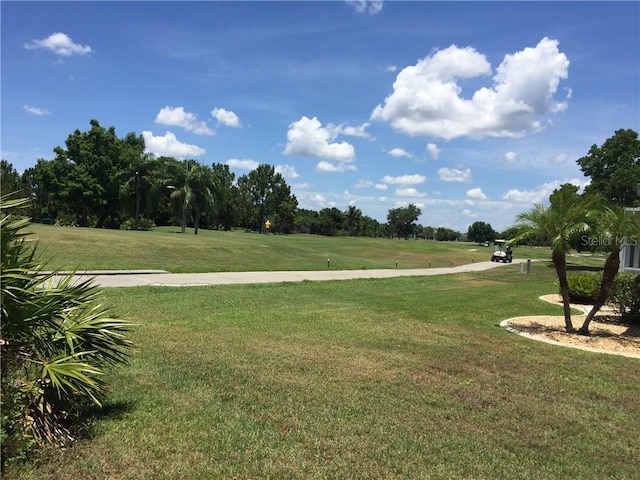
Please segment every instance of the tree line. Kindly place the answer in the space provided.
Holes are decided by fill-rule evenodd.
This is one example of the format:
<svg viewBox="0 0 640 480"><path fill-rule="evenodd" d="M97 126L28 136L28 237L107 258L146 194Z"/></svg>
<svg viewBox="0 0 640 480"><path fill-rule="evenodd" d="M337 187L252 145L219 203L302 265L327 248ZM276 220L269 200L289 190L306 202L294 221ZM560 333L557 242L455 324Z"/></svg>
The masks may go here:
<svg viewBox="0 0 640 480"><path fill-rule="evenodd" d="M262 233L266 219L270 221L271 232L380 237L459 239L461 234L450 229L423 227L416 222L422 211L414 205L392 209L388 214L387 223L380 223L352 205L344 212L334 207L316 211L299 208L297 199L284 178L273 166L262 164L247 174L238 177L224 164L204 165L193 159L179 159L145 153L144 138L132 132L118 138L114 127L105 128L93 118L87 131L76 130L66 138L65 147L55 146L53 160L38 159L36 164L20 175L6 159L1 162L2 192L16 192L31 200L30 215L34 222L99 228L148 229L154 226L179 225L183 232L190 226L196 235L199 228L228 230L232 228L241 228Z"/></svg>

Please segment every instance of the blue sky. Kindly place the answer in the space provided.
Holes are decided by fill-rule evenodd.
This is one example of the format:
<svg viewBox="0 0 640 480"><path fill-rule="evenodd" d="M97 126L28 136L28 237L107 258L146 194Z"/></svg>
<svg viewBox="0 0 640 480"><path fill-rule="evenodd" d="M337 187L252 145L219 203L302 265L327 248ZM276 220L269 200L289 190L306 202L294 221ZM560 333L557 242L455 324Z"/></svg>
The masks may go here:
<svg viewBox="0 0 640 480"><path fill-rule="evenodd" d="M226 163L239 177L263 162L274 166L283 174L303 209L358 207L367 215L384 222L389 209L414 203L422 209L420 224L466 230L473 221L487 221L498 231L510 226L518 213L546 200L554 188L567 181L583 186L587 182L574 161L624 127L640 131L640 2L355 2L2 2L1 155L21 172L41 158L53 159L52 149L76 129L87 130L93 117L122 136L132 131L144 136L149 152L196 159L205 164Z"/></svg>

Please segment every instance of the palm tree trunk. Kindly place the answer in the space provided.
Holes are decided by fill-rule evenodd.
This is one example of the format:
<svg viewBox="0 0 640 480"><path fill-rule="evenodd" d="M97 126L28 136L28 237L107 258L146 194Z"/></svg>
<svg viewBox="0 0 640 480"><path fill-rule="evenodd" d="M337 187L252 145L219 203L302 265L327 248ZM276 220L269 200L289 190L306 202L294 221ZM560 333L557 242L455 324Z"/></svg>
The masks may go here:
<svg viewBox="0 0 640 480"><path fill-rule="evenodd" d="M599 291L594 304L593 308L589 311L583 324L577 332L583 335L589 335L589 325L595 316L608 299L610 291L613 285L620 264L619 249L614 248L606 260L603 271L603 276Z"/></svg>
<svg viewBox="0 0 640 480"><path fill-rule="evenodd" d="M186 205L186 199L182 207L182 211L181 226L182 234L185 234L186 230L186 212L187 214Z"/></svg>
<svg viewBox="0 0 640 480"><path fill-rule="evenodd" d="M565 328L568 333L575 333L576 330L573 326L571 318L571 310L568 289L566 259L563 252L558 252L554 250L552 254L552 259L559 281L560 290L563 302L565 324Z"/></svg>
<svg viewBox="0 0 640 480"><path fill-rule="evenodd" d="M198 229L200 218L200 208L198 207L196 207L195 217L194 226L194 234L197 235L198 233Z"/></svg>

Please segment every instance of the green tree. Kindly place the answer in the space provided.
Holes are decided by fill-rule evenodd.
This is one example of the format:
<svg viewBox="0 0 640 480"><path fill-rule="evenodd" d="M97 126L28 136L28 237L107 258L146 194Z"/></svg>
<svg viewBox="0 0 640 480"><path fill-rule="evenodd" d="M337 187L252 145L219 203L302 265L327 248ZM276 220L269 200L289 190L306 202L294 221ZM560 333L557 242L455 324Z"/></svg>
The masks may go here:
<svg viewBox="0 0 640 480"><path fill-rule="evenodd" d="M626 211L623 207L614 204L599 207L593 214L596 218L596 238L605 239L611 250L605 261L602 278L593 307L587 315L583 324L578 331L584 335L589 335L589 326L594 317L607 301L620 266L620 251L626 240L635 237L640 231L640 214Z"/></svg>
<svg viewBox="0 0 640 480"><path fill-rule="evenodd" d="M387 221L392 233L399 238L402 237L406 239L415 232L417 225L417 220L422 213L420 208L413 204L411 204L406 207L400 207L388 210Z"/></svg>
<svg viewBox="0 0 640 480"><path fill-rule="evenodd" d="M173 203L176 208L180 213L182 234L186 232L187 223L189 216L193 216L194 226L194 234L197 235L202 211L208 208L213 203L213 198L211 192L212 187L210 169L194 160L186 160L183 162L174 164L171 169L171 179L173 191L170 196Z"/></svg>
<svg viewBox="0 0 640 480"><path fill-rule="evenodd" d="M129 168L142 156L145 147L143 138L132 132L121 139L117 137L114 126L105 130L96 119L90 121L91 128L84 133L77 129L65 140L66 148L55 147L56 161L63 165L66 176L62 182L65 187L61 192L61 196L69 206L79 205L79 222L81 226L89 226L90 217L94 219L96 228L107 226L113 228L119 226L119 214L122 210L119 203L121 186Z"/></svg>
<svg viewBox="0 0 640 480"><path fill-rule="evenodd" d="M4 195L14 192L20 192L22 189L21 178L19 173L15 169L12 164L3 159L0 162L0 192Z"/></svg>
<svg viewBox="0 0 640 480"><path fill-rule="evenodd" d="M284 178L280 173L276 172L274 167L266 164L261 164L247 175L241 176L238 180L239 198L244 201L246 227L262 232L264 227L264 223L267 219L271 220L273 225L272 230L282 233L293 230L297 205L297 200L291 191Z"/></svg>
<svg viewBox="0 0 640 480"><path fill-rule="evenodd" d="M493 229L490 224L480 221L476 221L468 228L467 237L468 241L478 243L491 242L496 239L497 233Z"/></svg>
<svg viewBox="0 0 640 480"><path fill-rule="evenodd" d="M345 216L346 218L347 228L350 236L359 236L363 226L363 216L362 211L358 208L354 206L349 206Z"/></svg>
<svg viewBox="0 0 640 480"><path fill-rule="evenodd" d="M235 174L229 170L229 166L224 164L214 163L211 168L212 180L213 207L212 214L212 223L217 229L220 225L225 230L230 230L236 220L235 205L237 201L237 189L234 184Z"/></svg>
<svg viewBox="0 0 640 480"><path fill-rule="evenodd" d="M600 194L609 201L624 206L631 206L639 200L638 186L640 182L640 139L638 139L638 133L630 129L620 129L600 147L594 144L587 155L577 160L577 162L585 176L591 177L591 181L584 191L588 194Z"/></svg>
<svg viewBox="0 0 640 480"><path fill-rule="evenodd" d="M563 301L565 325L566 331L570 333L577 332L572 324L567 279L566 255L570 248L571 240L574 236L588 230L589 226L586 220L589 207L573 189L564 185L550 196L550 205L535 204L532 209L517 216L517 220L520 227L520 232L515 241L532 236L542 236L550 239L552 247L552 260L559 282L560 290Z"/></svg>
<svg viewBox="0 0 640 480"><path fill-rule="evenodd" d="M88 402L100 406L106 384L104 378L106 366L126 362L131 344L126 335L132 325L124 320L113 318L100 302L101 292L88 281L77 283L73 282L73 274L64 276L44 272L44 265L37 257L34 243L26 241L29 235L23 231L29 224L29 219L20 215L29 201L3 196L0 200L1 254L0 282L2 291L0 324L2 335L0 340L2 375L2 459L24 452L27 438L31 437L40 443L66 444L71 438L69 426L79 418L78 414Z"/></svg>

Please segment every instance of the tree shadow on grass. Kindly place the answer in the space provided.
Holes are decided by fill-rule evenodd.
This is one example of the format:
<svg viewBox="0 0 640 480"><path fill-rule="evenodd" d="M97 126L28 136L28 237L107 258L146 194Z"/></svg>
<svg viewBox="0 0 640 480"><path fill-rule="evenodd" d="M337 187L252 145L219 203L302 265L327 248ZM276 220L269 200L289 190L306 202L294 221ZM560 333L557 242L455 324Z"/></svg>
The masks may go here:
<svg viewBox="0 0 640 480"><path fill-rule="evenodd" d="M102 407L93 404L88 406L81 411L76 418L73 425L73 434L76 439L90 439L95 437L97 432L97 424L106 420L124 420L127 413L135 410L135 403L127 401L115 401L111 402L105 402Z"/></svg>

